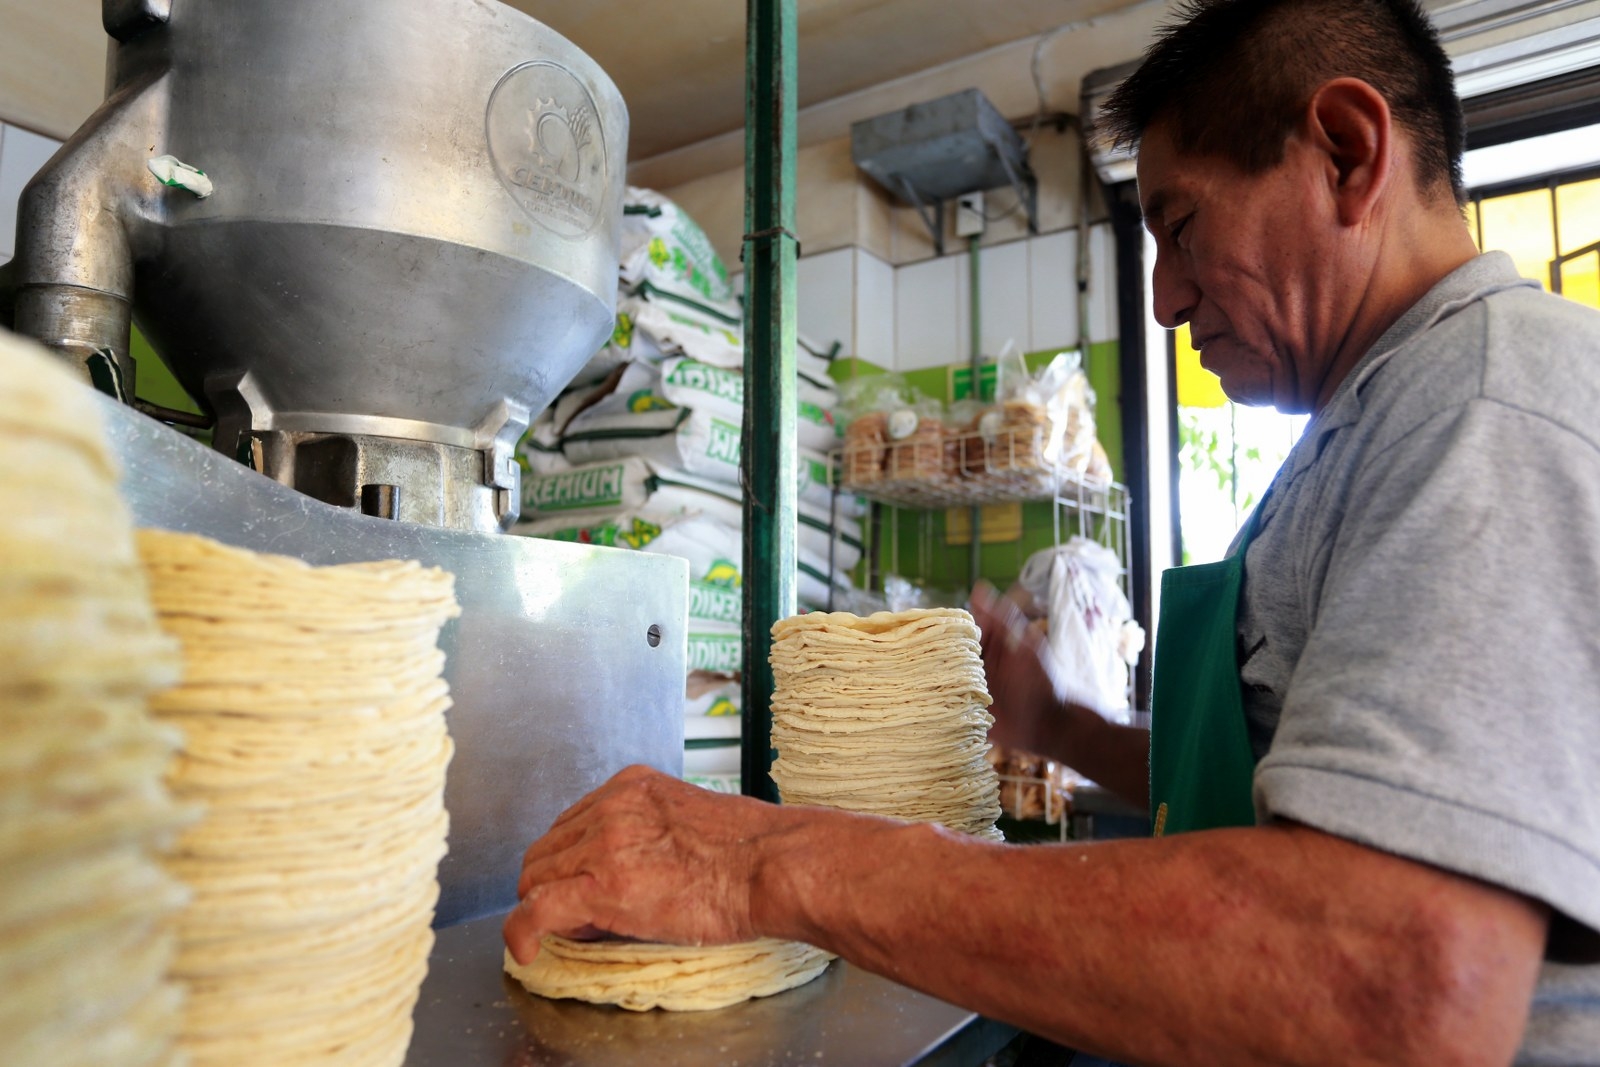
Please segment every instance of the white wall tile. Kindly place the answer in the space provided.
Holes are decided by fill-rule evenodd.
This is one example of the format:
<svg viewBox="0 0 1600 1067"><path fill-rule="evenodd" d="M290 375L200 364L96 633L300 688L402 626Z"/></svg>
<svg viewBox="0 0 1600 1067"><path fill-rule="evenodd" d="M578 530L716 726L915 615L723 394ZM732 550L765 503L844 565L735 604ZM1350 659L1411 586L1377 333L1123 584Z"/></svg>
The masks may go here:
<svg viewBox="0 0 1600 1067"><path fill-rule="evenodd" d="M856 251L856 286L854 355L880 366L890 366L894 363L896 345L895 268L886 261L863 249Z"/></svg>
<svg viewBox="0 0 1600 1067"><path fill-rule="evenodd" d="M1029 265L1028 242L1016 241L980 250L980 322L982 355L998 356L1009 341L1017 352L1032 351L1031 338Z"/></svg>
<svg viewBox="0 0 1600 1067"><path fill-rule="evenodd" d="M1069 347L1078 344L1078 304L1076 274L1077 256L1077 231L1070 230L1031 238L1028 242L1031 324L1031 351Z"/></svg>
<svg viewBox="0 0 1600 1067"><path fill-rule="evenodd" d="M1091 272L1089 294L1090 317L1088 330L1089 340L1093 343L1117 339L1118 333L1116 258L1114 235L1109 223L1100 223L1091 227L1089 240Z"/></svg>
<svg viewBox="0 0 1600 1067"><path fill-rule="evenodd" d="M951 255L900 267L895 276L895 322L896 356L892 369L902 371L944 365L965 359L968 340L965 333L967 300L965 258Z"/></svg>
<svg viewBox="0 0 1600 1067"><path fill-rule="evenodd" d="M797 264L797 329L807 340L825 350L835 342L841 343L840 357L853 355L855 312L855 251L851 248L843 248L800 259Z"/></svg>
<svg viewBox="0 0 1600 1067"><path fill-rule="evenodd" d="M60 142L8 124L0 124L0 263L7 262L14 253L18 203L23 187L60 147Z"/></svg>

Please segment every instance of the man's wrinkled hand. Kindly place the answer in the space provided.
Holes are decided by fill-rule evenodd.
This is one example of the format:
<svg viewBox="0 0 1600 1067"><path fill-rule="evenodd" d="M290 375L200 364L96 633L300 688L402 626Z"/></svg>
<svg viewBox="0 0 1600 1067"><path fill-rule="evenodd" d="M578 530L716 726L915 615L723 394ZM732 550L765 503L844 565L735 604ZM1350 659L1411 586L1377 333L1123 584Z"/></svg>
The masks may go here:
<svg viewBox="0 0 1600 1067"><path fill-rule="evenodd" d="M643 766L626 768L570 808L525 853L518 888L520 902L504 923L505 941L518 962L532 961L545 934L590 937L606 934L685 944L729 943L756 937L749 918L754 840L777 815L778 808L753 799L715 794Z"/></svg>

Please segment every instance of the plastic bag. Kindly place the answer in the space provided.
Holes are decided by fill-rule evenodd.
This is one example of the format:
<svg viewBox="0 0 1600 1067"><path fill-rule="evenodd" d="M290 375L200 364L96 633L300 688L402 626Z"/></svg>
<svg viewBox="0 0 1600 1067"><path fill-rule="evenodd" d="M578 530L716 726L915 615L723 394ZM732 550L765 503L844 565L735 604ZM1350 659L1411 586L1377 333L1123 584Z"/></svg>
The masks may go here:
<svg viewBox="0 0 1600 1067"><path fill-rule="evenodd" d="M947 470L945 459L945 440L947 433L944 421L944 405L938 399L915 393L909 402L889 412L886 425L887 447L884 476L887 481L905 484L920 485L936 484L946 480L952 472Z"/></svg>
<svg viewBox="0 0 1600 1067"><path fill-rule="evenodd" d="M969 469L982 469L986 475L1020 493L1031 494L1054 491L1064 471L1082 480L1093 470L1105 481L1109 481L1109 464L1095 465L1097 446L1093 411L1095 399L1077 351L1060 352L1036 373L1030 373L1020 354L1005 353L997 363L996 405L979 416L976 425L979 439L968 448L963 463Z"/></svg>
<svg viewBox="0 0 1600 1067"><path fill-rule="evenodd" d="M1143 630L1132 619L1131 608L1120 584L1120 563L1111 549L1079 536L1062 545L1033 554L1025 565L1018 583L1038 600L1048 605L1048 640L1057 682L1066 697L1119 722L1127 719L1129 666L1143 647Z"/></svg>
<svg viewBox="0 0 1600 1067"><path fill-rule="evenodd" d="M837 416L844 425L844 438L842 484L848 487L870 486L882 481L887 454L889 413L909 402L910 390L902 377L893 373L852 379L840 384Z"/></svg>

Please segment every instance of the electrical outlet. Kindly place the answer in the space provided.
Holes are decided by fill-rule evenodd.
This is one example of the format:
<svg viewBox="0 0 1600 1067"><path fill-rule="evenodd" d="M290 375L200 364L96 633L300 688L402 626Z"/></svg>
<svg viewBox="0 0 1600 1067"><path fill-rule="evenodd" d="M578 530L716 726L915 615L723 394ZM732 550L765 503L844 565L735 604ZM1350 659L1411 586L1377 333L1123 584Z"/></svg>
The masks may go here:
<svg viewBox="0 0 1600 1067"><path fill-rule="evenodd" d="M984 194L980 191L958 196L955 223L955 235L963 237L981 235L985 228L984 203Z"/></svg>

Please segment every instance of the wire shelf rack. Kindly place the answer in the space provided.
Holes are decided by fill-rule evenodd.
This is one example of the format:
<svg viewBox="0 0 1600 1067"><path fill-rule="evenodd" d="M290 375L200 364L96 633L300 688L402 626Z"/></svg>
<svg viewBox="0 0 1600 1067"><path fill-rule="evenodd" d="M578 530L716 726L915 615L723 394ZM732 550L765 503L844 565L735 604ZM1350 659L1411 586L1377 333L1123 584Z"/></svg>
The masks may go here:
<svg viewBox="0 0 1600 1067"><path fill-rule="evenodd" d="M898 441L849 443L835 453L834 468L840 489L877 502L910 509L929 510L1066 497L1096 508L1104 508L1118 484L1060 461L1048 447L1048 436L1040 429L985 434L975 431L953 434L935 428Z"/></svg>

